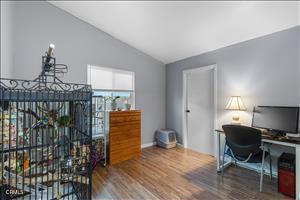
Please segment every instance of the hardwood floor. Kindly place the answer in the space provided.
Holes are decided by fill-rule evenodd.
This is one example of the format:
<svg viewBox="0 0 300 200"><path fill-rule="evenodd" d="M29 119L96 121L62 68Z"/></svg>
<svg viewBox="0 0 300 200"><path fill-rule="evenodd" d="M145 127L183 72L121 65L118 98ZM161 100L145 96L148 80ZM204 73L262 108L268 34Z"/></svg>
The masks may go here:
<svg viewBox="0 0 300 200"><path fill-rule="evenodd" d="M216 200L221 199L225 200L232 199L240 199L244 200L253 199L273 200L278 199L290 199L276 192L277 188L276 179L270 180L268 176L265 176L264 183L264 192L259 193L259 174L253 171L233 166L225 170L224 177L216 173L216 161L213 157L182 148L175 148L167 150L156 147L150 147L142 150L141 157L132 159L113 166L108 166L105 168L98 166L93 173L92 195L94 200L103 199L120 199L124 200L129 199L139 200L146 199L150 200L155 199L174 200L179 199L201 199Z"/></svg>

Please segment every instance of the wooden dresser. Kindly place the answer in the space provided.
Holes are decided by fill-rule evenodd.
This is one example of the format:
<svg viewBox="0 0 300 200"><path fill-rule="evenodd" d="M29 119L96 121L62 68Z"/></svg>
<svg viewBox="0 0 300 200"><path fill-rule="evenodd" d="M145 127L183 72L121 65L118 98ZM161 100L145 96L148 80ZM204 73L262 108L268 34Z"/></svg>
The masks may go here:
<svg viewBox="0 0 300 200"><path fill-rule="evenodd" d="M114 164L127 160L140 155L141 151L141 110L132 110L130 111L114 111L110 112L109 117L109 164L113 165Z"/></svg>

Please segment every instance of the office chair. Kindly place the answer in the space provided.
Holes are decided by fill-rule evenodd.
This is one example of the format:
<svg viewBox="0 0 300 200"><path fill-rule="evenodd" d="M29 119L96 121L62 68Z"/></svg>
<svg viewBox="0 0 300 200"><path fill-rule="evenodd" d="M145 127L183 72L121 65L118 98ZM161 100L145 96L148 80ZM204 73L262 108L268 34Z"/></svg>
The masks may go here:
<svg viewBox="0 0 300 200"><path fill-rule="evenodd" d="M235 162L250 163L261 163L260 180L260 192L262 192L263 183L264 167L265 158L269 155L270 173L270 178L272 178L272 164L270 150L268 146L268 152L266 152L266 147L262 146L262 142L261 131L257 129L251 127L236 125L223 125L222 127L224 131L226 136L224 149L223 156L223 164L224 160L225 154L229 155ZM224 172L224 168L222 168L222 175ZM228 146L227 151L225 150Z"/></svg>

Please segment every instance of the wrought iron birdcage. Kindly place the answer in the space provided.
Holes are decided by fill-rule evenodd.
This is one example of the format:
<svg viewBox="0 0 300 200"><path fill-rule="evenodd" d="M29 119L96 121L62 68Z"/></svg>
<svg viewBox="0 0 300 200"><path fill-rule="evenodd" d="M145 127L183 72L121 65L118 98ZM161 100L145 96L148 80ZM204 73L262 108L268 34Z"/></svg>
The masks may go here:
<svg viewBox="0 0 300 200"><path fill-rule="evenodd" d="M90 85L64 83L56 76L67 71L66 65L57 65L53 57L43 56L43 67L42 72L38 78L32 81L8 79L0 78L0 200L13 199L42 199L46 200L51 199L91 199L91 170L90 148L92 143L91 120L91 115L92 91Z"/></svg>

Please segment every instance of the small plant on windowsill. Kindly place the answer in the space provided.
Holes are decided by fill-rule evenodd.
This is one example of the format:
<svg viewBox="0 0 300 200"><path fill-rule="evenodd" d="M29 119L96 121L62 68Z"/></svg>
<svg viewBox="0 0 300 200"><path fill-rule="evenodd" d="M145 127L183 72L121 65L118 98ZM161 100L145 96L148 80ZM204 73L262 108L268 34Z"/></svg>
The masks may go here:
<svg viewBox="0 0 300 200"><path fill-rule="evenodd" d="M112 111L116 111L117 109L117 101L120 97L121 96L117 96L113 98L111 98L111 107Z"/></svg>
<svg viewBox="0 0 300 200"><path fill-rule="evenodd" d="M132 109L131 108L131 104L127 101L129 100L125 100L124 105L125 105L125 109L128 110Z"/></svg>

